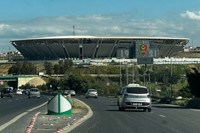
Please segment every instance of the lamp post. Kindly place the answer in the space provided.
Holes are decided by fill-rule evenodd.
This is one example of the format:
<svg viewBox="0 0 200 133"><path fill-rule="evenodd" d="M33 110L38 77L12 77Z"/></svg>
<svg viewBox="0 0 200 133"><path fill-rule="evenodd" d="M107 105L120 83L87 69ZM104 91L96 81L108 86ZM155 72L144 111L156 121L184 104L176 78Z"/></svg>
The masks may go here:
<svg viewBox="0 0 200 133"><path fill-rule="evenodd" d="M122 87L122 80L121 67L121 60L120 62L120 87Z"/></svg>
<svg viewBox="0 0 200 133"><path fill-rule="evenodd" d="M171 70L170 75L170 79L171 83L170 81L171 91L171 99L173 94L172 89L172 59L170 57L171 63L171 65L170 72Z"/></svg>

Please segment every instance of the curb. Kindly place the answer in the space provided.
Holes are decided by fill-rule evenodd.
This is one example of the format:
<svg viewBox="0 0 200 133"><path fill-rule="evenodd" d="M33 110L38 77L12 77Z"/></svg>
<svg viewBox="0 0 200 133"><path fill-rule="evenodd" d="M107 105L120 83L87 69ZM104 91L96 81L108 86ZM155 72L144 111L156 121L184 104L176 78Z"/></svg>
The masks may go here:
<svg viewBox="0 0 200 133"><path fill-rule="evenodd" d="M85 103L75 98L78 102L82 103L83 105L87 107L88 111L87 114L81 117L77 120L64 127L61 129L56 129L58 130L53 133L61 133L59 132L68 133L69 132L78 126L91 117L92 117L93 113L93 112L89 106Z"/></svg>
<svg viewBox="0 0 200 133"><path fill-rule="evenodd" d="M39 112L37 112L33 117L30 123L25 132L26 133L30 133L32 129L32 128L34 125L38 115L41 113Z"/></svg>

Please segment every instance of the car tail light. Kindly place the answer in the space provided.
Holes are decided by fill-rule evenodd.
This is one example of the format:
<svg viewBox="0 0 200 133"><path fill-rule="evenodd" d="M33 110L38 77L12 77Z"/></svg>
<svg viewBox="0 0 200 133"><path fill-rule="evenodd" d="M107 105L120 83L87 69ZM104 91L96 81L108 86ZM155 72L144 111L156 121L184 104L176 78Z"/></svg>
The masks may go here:
<svg viewBox="0 0 200 133"><path fill-rule="evenodd" d="M125 94L124 98L127 98L128 96L128 94Z"/></svg>
<svg viewBox="0 0 200 133"><path fill-rule="evenodd" d="M129 102L125 102L126 106L128 103Z"/></svg>
<svg viewBox="0 0 200 133"><path fill-rule="evenodd" d="M147 103L147 105L150 105L150 103Z"/></svg>
<svg viewBox="0 0 200 133"><path fill-rule="evenodd" d="M151 98L151 95L147 95L148 98Z"/></svg>

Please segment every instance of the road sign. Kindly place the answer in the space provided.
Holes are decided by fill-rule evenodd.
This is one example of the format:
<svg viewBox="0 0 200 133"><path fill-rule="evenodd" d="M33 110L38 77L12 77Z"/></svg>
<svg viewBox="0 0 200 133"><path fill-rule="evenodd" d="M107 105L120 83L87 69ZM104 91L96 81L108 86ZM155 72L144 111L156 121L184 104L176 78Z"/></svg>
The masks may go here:
<svg viewBox="0 0 200 133"><path fill-rule="evenodd" d="M108 82L110 81L106 82L106 86L109 87L110 86L110 82Z"/></svg>
<svg viewBox="0 0 200 133"><path fill-rule="evenodd" d="M4 85L4 81L0 81L0 85L4 86L2 85Z"/></svg>
<svg viewBox="0 0 200 133"><path fill-rule="evenodd" d="M145 57L141 58L137 58L137 64L153 64L153 58L151 57Z"/></svg>

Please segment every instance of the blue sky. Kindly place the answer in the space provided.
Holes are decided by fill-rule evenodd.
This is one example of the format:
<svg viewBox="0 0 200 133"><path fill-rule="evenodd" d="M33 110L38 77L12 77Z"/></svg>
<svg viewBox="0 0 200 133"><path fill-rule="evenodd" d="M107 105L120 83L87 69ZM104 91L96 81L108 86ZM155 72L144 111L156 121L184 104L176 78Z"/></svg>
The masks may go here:
<svg viewBox="0 0 200 133"><path fill-rule="evenodd" d="M200 0L128 0L0 0L0 52L11 50L15 48L11 45L10 40L17 39L52 36L72 35L72 26L76 25L76 35L118 35L141 36L179 37L188 38L192 39L188 45L200 46L200 37L199 39L200 31Z"/></svg>

